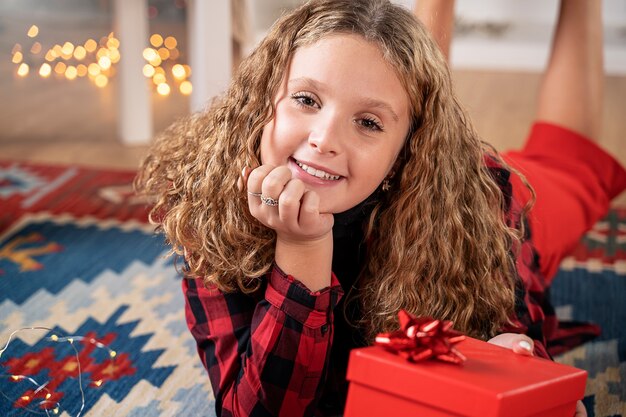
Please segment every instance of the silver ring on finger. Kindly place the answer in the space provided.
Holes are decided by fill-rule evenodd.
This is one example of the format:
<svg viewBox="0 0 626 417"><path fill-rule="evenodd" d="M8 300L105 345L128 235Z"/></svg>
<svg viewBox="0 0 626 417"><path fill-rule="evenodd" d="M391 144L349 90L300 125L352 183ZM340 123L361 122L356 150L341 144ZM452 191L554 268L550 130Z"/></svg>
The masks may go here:
<svg viewBox="0 0 626 417"><path fill-rule="evenodd" d="M256 197L261 197L262 193L258 192L260 193L249 191L246 192L251 196Z"/></svg>
<svg viewBox="0 0 626 417"><path fill-rule="evenodd" d="M262 203L268 206L270 206L275 207L273 206L278 206L279 202L275 199L267 196L261 195L260 198Z"/></svg>

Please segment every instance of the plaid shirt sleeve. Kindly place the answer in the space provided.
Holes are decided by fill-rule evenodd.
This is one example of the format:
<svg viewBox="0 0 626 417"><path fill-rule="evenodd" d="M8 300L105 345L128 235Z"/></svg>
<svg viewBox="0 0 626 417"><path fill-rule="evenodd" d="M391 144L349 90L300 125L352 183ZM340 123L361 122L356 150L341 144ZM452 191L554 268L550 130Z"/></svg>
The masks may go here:
<svg viewBox="0 0 626 417"><path fill-rule="evenodd" d="M201 279L183 279L183 289L186 300L186 317L189 328L197 343L198 352L207 371L214 391L217 416L313 416L320 395L328 364L333 334L333 309L343 294L340 285L333 273L331 286L313 293L301 283L275 266L262 287L257 293L247 295L240 292L228 293L204 287Z"/></svg>
<svg viewBox="0 0 626 417"><path fill-rule="evenodd" d="M552 359L546 348L547 344L546 336L552 334L556 329L558 323L554 310L550 304L547 285L539 267L539 258L533 244L529 225L525 223L525 234L524 239L519 250L513 250L516 255L516 260L517 279L515 291L515 311L510 324L502 328L500 331L525 334L534 340L534 356ZM484 160L486 167L498 185L503 195L504 210L507 223L510 227L520 229L522 225L521 213L523 208L513 197L512 185L510 179L510 171L502 167L500 163L487 155Z"/></svg>

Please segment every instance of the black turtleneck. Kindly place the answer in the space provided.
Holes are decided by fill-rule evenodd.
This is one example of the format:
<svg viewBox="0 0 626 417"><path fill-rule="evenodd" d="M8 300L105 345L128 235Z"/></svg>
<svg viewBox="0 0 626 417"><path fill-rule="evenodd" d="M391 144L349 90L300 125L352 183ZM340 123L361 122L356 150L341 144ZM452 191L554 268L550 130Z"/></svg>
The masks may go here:
<svg viewBox="0 0 626 417"><path fill-rule="evenodd" d="M334 328L333 343L324 393L319 404L320 411L328 412L330 416L337 411L342 412L345 403L348 385L345 379L350 350L354 348L366 346L367 343L362 329L358 328L356 323L362 316L359 302L354 299L346 304L346 300L354 297L357 285L357 278L363 266L366 254L366 246L364 242L364 222L371 212L377 200L377 193L374 193L364 201L355 207L345 212L334 215L333 238L333 250L332 269L339 281L344 292L344 296L337 305L334 311Z"/></svg>

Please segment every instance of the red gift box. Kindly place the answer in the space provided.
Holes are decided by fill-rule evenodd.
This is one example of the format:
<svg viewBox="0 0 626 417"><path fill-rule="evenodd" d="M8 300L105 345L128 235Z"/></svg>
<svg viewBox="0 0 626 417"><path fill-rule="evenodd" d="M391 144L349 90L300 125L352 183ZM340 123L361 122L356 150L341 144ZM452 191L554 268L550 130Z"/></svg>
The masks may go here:
<svg viewBox="0 0 626 417"><path fill-rule="evenodd" d="M563 365L544 359L516 354L511 350L471 338L467 338L454 346L468 359L463 364L457 365L439 361L429 360L413 363L378 346L356 349L351 352L347 375L350 384L344 417L388 416L450 417L572 417L575 413L576 403L584 394L587 372L570 366Z"/></svg>

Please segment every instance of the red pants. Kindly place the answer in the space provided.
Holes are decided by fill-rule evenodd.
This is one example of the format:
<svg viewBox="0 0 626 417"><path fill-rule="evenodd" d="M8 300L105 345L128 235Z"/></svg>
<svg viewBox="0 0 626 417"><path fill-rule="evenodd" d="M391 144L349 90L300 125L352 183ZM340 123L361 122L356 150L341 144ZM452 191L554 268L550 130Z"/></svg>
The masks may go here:
<svg viewBox="0 0 626 417"><path fill-rule="evenodd" d="M587 138L571 130L545 122L538 122L533 125L525 147L520 151L504 152L503 157L506 162L523 174L535 190L537 199L529 215L532 240L540 256L541 271L549 283L557 272L560 262L575 246L585 232L607 213L610 201L626 188L626 171L615 159ZM516 174L512 174L513 197L522 204L530 198L530 193Z"/></svg>

